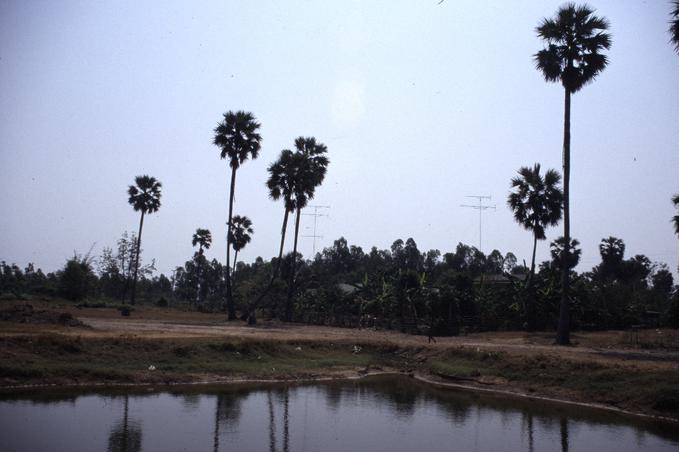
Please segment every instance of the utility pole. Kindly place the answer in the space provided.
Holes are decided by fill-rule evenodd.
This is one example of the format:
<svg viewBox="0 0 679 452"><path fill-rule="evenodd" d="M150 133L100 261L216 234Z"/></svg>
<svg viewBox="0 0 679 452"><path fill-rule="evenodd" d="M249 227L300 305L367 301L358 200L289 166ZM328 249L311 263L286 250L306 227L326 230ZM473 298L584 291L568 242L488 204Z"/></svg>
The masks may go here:
<svg viewBox="0 0 679 452"><path fill-rule="evenodd" d="M466 204L459 205L462 207L475 209L479 211L479 251L482 251L482 212L489 209L496 210L496 205L484 205L484 200L491 200L491 195L485 196L472 195L468 195L464 197L474 198L478 200L478 205L464 205Z"/></svg>
<svg viewBox="0 0 679 452"><path fill-rule="evenodd" d="M328 214L319 213L319 209L329 209L331 206L317 205L310 205L309 208L313 208L314 212L312 213L304 213L301 215L310 216L314 217L313 235L303 235L303 237L313 237L313 247L312 249L313 255L315 258L316 250L315 246L317 238L323 238L323 236L317 235L317 219L320 217L328 217Z"/></svg>

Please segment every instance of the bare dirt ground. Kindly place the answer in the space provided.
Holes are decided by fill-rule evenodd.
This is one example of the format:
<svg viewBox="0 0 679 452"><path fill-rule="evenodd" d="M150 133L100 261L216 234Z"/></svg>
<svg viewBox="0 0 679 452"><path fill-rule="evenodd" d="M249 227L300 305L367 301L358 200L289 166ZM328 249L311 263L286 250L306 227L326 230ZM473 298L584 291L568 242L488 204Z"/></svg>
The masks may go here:
<svg viewBox="0 0 679 452"><path fill-rule="evenodd" d="M501 332L479 333L453 337L437 337L435 343L428 344L426 336L416 336L393 331L366 329L354 329L283 323L275 321L261 321L255 326L248 326L240 321L227 322L225 315L201 313L151 307L136 307L130 317L122 317L118 311L110 308L87 308L79 309L69 304L56 305L52 303L32 302L34 310L46 309L69 313L91 328L65 328L59 325L43 325L8 323L0 323L0 336L43 334L47 332L84 337L132 337L152 339L211 338L220 337L267 340L301 341L352 342L357 344L376 343L388 343L403 347L424 347L436 349L455 348L467 348L502 352L528 357L538 354L556 355L573 360L583 360L643 368L679 370L679 331L650 329L637 332L621 331L591 332L579 332L572 335L573 346L561 347L553 345L554 335L550 332L525 333L521 332Z"/></svg>

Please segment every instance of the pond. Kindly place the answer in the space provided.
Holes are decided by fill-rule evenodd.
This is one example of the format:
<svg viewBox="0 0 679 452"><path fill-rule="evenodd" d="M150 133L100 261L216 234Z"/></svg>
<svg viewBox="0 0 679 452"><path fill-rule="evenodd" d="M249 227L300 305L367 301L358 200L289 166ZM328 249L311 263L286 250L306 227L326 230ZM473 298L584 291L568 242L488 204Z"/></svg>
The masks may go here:
<svg viewBox="0 0 679 452"><path fill-rule="evenodd" d="M648 421L599 410L445 389L438 389L406 377L384 376L358 380L308 384L245 384L214 387L196 386L156 390L143 388L96 391L37 391L0 396L0 450L5 451L228 451L420 451L597 451L679 450L679 428L675 425Z"/></svg>

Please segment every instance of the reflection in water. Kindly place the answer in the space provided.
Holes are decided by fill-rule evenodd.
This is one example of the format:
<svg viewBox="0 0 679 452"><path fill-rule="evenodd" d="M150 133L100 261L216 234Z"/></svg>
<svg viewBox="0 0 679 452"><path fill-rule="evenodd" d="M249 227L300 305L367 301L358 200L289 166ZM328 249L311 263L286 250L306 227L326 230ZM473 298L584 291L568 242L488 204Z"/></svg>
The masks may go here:
<svg viewBox="0 0 679 452"><path fill-rule="evenodd" d="M269 448L270 452L276 452L275 441L275 422L273 406L272 397L270 390L267 394L268 407L269 411Z"/></svg>
<svg viewBox="0 0 679 452"><path fill-rule="evenodd" d="M33 451L100 450L108 440L108 451L173 450L268 450L274 452L288 452L292 450L322 450L326 452L350 450L432 451L465 450L509 450L524 451L557 450L636 451L643 442L643 450L679 448L679 432L674 426L637 420L592 410L447 390L435 389L407 378L383 378L310 385L249 385L202 389L193 387L172 394L143 391L107 396L97 393L41 397L14 396L0 400L0 450ZM35 400L50 401L36 404Z"/></svg>
<svg viewBox="0 0 679 452"><path fill-rule="evenodd" d="M284 418L283 416L284 423L283 446L283 452L289 452L289 388L286 388L284 395Z"/></svg>
<svg viewBox="0 0 679 452"><path fill-rule="evenodd" d="M227 392L225 393L219 393L214 396L216 400L215 407L215 418L213 438L213 449L215 452L219 450L220 426L225 426L228 432L232 431L238 425L241 413L241 403L245 394L237 392Z"/></svg>
<svg viewBox="0 0 679 452"><path fill-rule="evenodd" d="M560 420L560 428L561 446L562 452L568 452L569 447L568 438L568 419L563 416Z"/></svg>
<svg viewBox="0 0 679 452"><path fill-rule="evenodd" d="M113 427L109 433L107 452L136 452L141 451L142 439L142 434L141 425L135 421L129 421L129 395L124 395L124 408L122 421L118 421Z"/></svg>
<svg viewBox="0 0 679 452"><path fill-rule="evenodd" d="M289 444L290 435L289 434L289 422L290 418L289 413L289 395L290 389L286 387L281 391L277 391L278 398L278 402L283 404L283 435L282 440L283 446L282 448L283 452L289 452L290 449ZM273 399L273 391L267 391L267 403L269 415L269 448L270 452L277 452L276 420Z"/></svg>

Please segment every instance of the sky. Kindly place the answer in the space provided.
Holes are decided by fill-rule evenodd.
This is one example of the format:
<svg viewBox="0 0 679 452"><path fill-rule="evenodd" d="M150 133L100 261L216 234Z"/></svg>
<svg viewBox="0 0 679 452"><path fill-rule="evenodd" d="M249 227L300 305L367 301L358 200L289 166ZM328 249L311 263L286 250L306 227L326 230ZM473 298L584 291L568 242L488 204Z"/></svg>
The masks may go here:
<svg viewBox="0 0 679 452"><path fill-rule="evenodd" d="M559 84L546 83L531 58L543 46L534 31L541 18L553 16L562 1L483 2L474 0L368 1L225 1L181 2L0 0L0 259L25 266L29 261L46 271L58 270L74 252L100 254L103 247L112 246L124 231L137 231L139 216L128 203L126 190L136 175L149 174L163 182L161 209L145 218L142 242L145 259L155 258L157 270L167 274L193 256L191 238L197 227L211 229L214 242L207 256L224 262L230 168L212 143L214 127L227 110L250 110L261 124L262 148L259 157L242 165L237 174L234 213L251 217L255 231L252 242L238 255L245 262L276 256L283 214L283 203L270 200L265 186L268 165L299 136L312 136L327 145L330 162L326 178L311 204L331 206L317 222L317 251L343 235L352 246L388 248L395 239L414 238L420 250L453 251L458 242L479 246L479 212L460 206L475 201L466 195L488 195L496 209L483 212L483 251L512 252L529 262L533 238L515 222L505 202L518 167L536 164L561 171L563 128L563 90ZM606 236L623 238L627 257L641 253L676 270L679 263L679 241L669 220L677 213L669 199L679 191L679 56L668 42L669 0L596 0L589 4L610 21L613 42L606 70L572 99L571 232L582 246L581 272L599 263L598 243ZM549 242L562 234L561 226L547 230L547 241L538 243L538 262L549 258ZM300 237L300 252L312 258L312 238ZM301 235L313 234L313 217L302 216Z"/></svg>

